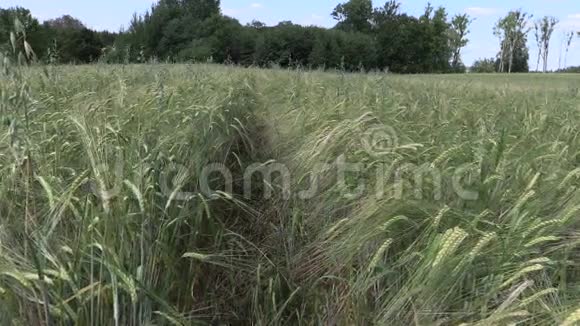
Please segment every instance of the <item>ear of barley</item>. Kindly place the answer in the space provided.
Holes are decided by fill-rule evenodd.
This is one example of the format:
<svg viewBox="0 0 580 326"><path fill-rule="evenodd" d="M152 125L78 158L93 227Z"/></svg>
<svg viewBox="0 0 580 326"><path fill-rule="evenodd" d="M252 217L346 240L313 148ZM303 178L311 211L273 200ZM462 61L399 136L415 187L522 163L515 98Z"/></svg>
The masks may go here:
<svg viewBox="0 0 580 326"><path fill-rule="evenodd" d="M541 175L540 173L536 173L535 175L529 183L526 188L526 191L532 190L534 188L538 181Z"/></svg>
<svg viewBox="0 0 580 326"><path fill-rule="evenodd" d="M50 210L54 209L55 205L54 195L52 189L48 183L44 178L40 176L36 176L37 181L38 180L46 194L49 204Z"/></svg>
<svg viewBox="0 0 580 326"><path fill-rule="evenodd" d="M545 221L538 223L531 227L522 234L522 238L526 238L531 234L536 231L549 226L561 224L563 220L557 219L553 219L551 220Z"/></svg>
<svg viewBox="0 0 580 326"><path fill-rule="evenodd" d="M434 227L438 227L440 222L442 218L450 209L448 206L445 206L444 208L440 210L438 214L433 218L433 223Z"/></svg>
<svg viewBox="0 0 580 326"><path fill-rule="evenodd" d="M516 300L525 290L534 285L534 281L527 280L514 289L502 304L496 309L496 313L499 313L504 311L516 301Z"/></svg>
<svg viewBox="0 0 580 326"><path fill-rule="evenodd" d="M535 272L540 271L544 269L544 266L540 264L534 264L536 265L529 266L522 269L516 273L502 284L499 288L504 288L509 285L526 275Z"/></svg>
<svg viewBox="0 0 580 326"><path fill-rule="evenodd" d="M536 194L536 192L532 190L528 191L528 192L518 199L512 210L512 212L516 213L520 211L523 206Z"/></svg>
<svg viewBox="0 0 580 326"><path fill-rule="evenodd" d="M131 191L137 200L139 205L140 210L141 214L145 212L145 206L142 193L141 192L133 183L125 179L124 183Z"/></svg>
<svg viewBox="0 0 580 326"><path fill-rule="evenodd" d="M580 168L576 168L568 173L568 174L563 180L558 187L559 190L562 190L569 186L569 183L574 179L578 178L580 175Z"/></svg>
<svg viewBox="0 0 580 326"><path fill-rule="evenodd" d="M192 258L199 261L204 262L210 261L211 257L210 255L206 255L198 253L190 252L191 253L186 253L182 255L182 258Z"/></svg>
<svg viewBox="0 0 580 326"><path fill-rule="evenodd" d="M481 251L484 247L492 241L497 238L497 234L495 232L491 232L484 235L478 242L472 250L469 255L473 260Z"/></svg>
<svg viewBox="0 0 580 326"><path fill-rule="evenodd" d="M339 229L349 221L349 218L346 218L342 219L336 223L328 230L327 229L326 236L328 238L333 238L336 234Z"/></svg>
<svg viewBox="0 0 580 326"><path fill-rule="evenodd" d="M580 211L580 205L576 205L578 206L573 207L569 210L566 213L561 219L564 224L568 222L574 215Z"/></svg>
<svg viewBox="0 0 580 326"><path fill-rule="evenodd" d="M519 307L525 307L535 302L540 299L540 298L545 296L557 294L558 293L558 289L554 288L548 288L535 293L529 297L525 299L520 302Z"/></svg>
<svg viewBox="0 0 580 326"><path fill-rule="evenodd" d="M552 236L543 236L545 237L540 237L535 239L524 245L524 247L528 248L533 247L537 245L542 244L548 242L554 242L559 241L562 239L560 237Z"/></svg>
<svg viewBox="0 0 580 326"><path fill-rule="evenodd" d="M435 159L431 165L431 168L434 168L439 167L440 164L444 162L454 154L458 152L463 148L463 144L461 145L455 146L451 148L450 148L442 153Z"/></svg>
<svg viewBox="0 0 580 326"><path fill-rule="evenodd" d="M486 178L483 184L486 185L492 184L492 183L496 181L500 181L504 180L504 177L500 175L493 175L487 178Z"/></svg>
<svg viewBox="0 0 580 326"><path fill-rule="evenodd" d="M409 221L409 218L401 215L402 216L397 216L393 218L390 219L381 226L381 230L384 232L388 232L391 226L400 221Z"/></svg>
<svg viewBox="0 0 580 326"><path fill-rule="evenodd" d="M378 265L381 259L384 255L393 241L392 239L387 239L377 251L373 257L367 269L368 273L375 269Z"/></svg>
<svg viewBox="0 0 580 326"><path fill-rule="evenodd" d="M482 326L493 325L500 325L505 324L501 322L507 319L522 318L530 316L530 312L526 310L520 310L514 312L497 314L492 316L485 321L477 324Z"/></svg>
<svg viewBox="0 0 580 326"><path fill-rule="evenodd" d="M439 251L435 259L432 264L433 267L436 267L444 261L446 257L447 257L454 253L459 246L468 235L469 234L462 229L456 226L456 228L448 230L443 236L441 241L442 243Z"/></svg>
<svg viewBox="0 0 580 326"><path fill-rule="evenodd" d="M527 266L531 265L540 264L547 265L553 263L553 262L550 258L546 257L541 257L533 259L532 259L521 265L523 266Z"/></svg>

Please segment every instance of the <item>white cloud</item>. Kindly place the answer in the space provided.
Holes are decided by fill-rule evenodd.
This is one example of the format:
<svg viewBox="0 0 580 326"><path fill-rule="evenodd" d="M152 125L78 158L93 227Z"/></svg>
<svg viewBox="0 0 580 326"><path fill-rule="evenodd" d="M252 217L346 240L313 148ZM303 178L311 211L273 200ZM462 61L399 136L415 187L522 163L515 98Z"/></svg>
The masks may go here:
<svg viewBox="0 0 580 326"><path fill-rule="evenodd" d="M558 27L561 29L568 30L580 30L580 18L576 19L569 19L564 21L560 23Z"/></svg>
<svg viewBox="0 0 580 326"><path fill-rule="evenodd" d="M465 12L471 15L476 16L487 16L492 15L498 13L498 9L494 8L476 7L470 7L465 9Z"/></svg>
<svg viewBox="0 0 580 326"><path fill-rule="evenodd" d="M260 3L253 3L249 6L252 8L261 8L264 6Z"/></svg>
<svg viewBox="0 0 580 326"><path fill-rule="evenodd" d="M580 30L580 13L576 13L578 14L571 14L566 17L568 18L564 20L557 26L559 30L560 29L567 31L572 30Z"/></svg>

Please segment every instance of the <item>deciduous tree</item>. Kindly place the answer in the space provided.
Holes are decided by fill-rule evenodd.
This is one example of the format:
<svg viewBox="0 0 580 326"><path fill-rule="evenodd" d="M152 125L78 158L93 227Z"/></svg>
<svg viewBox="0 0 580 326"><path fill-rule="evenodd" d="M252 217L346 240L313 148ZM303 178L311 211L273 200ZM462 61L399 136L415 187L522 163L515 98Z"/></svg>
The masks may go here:
<svg viewBox="0 0 580 326"><path fill-rule="evenodd" d="M558 18L545 16L541 19L537 20L534 24L534 33L538 48L538 57L536 71L539 67L540 60L543 60L543 73L547 72L548 66L549 51L550 41L556 25L558 24Z"/></svg>
<svg viewBox="0 0 580 326"><path fill-rule="evenodd" d="M454 16L451 22L451 26L449 38L449 43L453 54L452 59L451 65L453 69L457 69L461 64L461 50L467 45L469 41L467 37L469 30L469 26L473 20L466 14L462 14Z"/></svg>
<svg viewBox="0 0 580 326"><path fill-rule="evenodd" d="M526 43L527 41L527 35L530 29L527 25L528 21L531 16L520 9L517 10L510 11L507 16L500 19L494 27L494 33L500 40L500 44L501 48L500 53L500 71L505 71L506 58L507 60L507 72L511 73L513 69L515 55L517 51L524 52L516 47L526 47L526 53L527 51Z"/></svg>
<svg viewBox="0 0 580 326"><path fill-rule="evenodd" d="M349 0L348 2L337 5L331 14L334 19L338 21L337 28L347 31L369 33L373 24L371 24L373 17L373 8L371 0Z"/></svg>

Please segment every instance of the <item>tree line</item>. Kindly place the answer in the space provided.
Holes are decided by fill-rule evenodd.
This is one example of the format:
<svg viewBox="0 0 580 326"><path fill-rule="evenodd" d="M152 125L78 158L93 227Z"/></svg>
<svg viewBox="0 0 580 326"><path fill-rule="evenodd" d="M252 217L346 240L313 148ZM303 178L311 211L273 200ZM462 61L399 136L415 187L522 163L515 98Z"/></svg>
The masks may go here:
<svg viewBox="0 0 580 326"><path fill-rule="evenodd" d="M113 45L118 37L116 33L94 31L88 28L79 20L67 15L41 23L33 17L28 9L18 8L0 9L0 51L8 53L12 52L12 42L11 37L16 30L20 30L26 37L26 41L34 50L35 57L42 62L51 63L87 63L96 61L101 57L103 48Z"/></svg>
<svg viewBox="0 0 580 326"><path fill-rule="evenodd" d="M40 61L52 63L88 63L98 61L110 63L179 62L209 62L266 67L270 66L336 69L351 71L385 70L400 73L439 73L464 72L466 68L461 59L461 51L468 43L469 28L473 19L464 13L450 16L444 7L435 8L428 3L419 17L402 12L400 2L389 0L382 7L374 8L371 0L350 0L337 6L330 14L337 22L333 28L297 25L287 20L270 27L257 20L243 26L238 20L221 14L220 0L161 0L142 15L134 14L127 29L118 33L98 32L85 27L78 19L68 16L40 23L24 8L0 9L0 44L8 48L10 31L16 17L23 26L28 40ZM471 70L478 72L528 72L529 53L527 45L531 16L521 10L513 10L496 24L493 30L499 41L499 51L496 57L477 61ZM539 50L538 68L541 58L544 63L543 69L547 70L550 39L558 20L552 17L544 17L533 26Z"/></svg>
<svg viewBox="0 0 580 326"><path fill-rule="evenodd" d="M529 72L529 53L527 45L528 37L532 30L538 51L537 56L536 71L540 71L545 73L549 71L548 66L550 51L550 45L554 31L559 22L556 17L546 16L533 20L533 16L525 12L521 9L511 11L497 22L493 30L494 34L498 39L500 43L500 50L496 58L481 59L476 61L471 68L471 71L483 73L502 72ZM567 57L571 46L575 36L580 36L580 32L571 31L566 33L564 47L564 66L567 67ZM558 72L572 72L576 69L562 69L562 59L560 56Z"/></svg>
<svg viewBox="0 0 580 326"><path fill-rule="evenodd" d="M161 0L142 16L134 16L127 31L120 35L114 47L110 49L106 56L107 61L117 62L123 60L130 62L140 62L154 58L158 60L230 62L235 64L262 66L276 65L284 67L298 66L316 68L355 70L365 70L380 69L403 73L446 72L464 69L460 59L461 48L467 44L468 27L470 19L465 15L459 15L449 19L446 9L427 6L423 15L414 17L401 12L399 2L389 0L383 7L373 8L371 0L351 0L337 6L331 14L337 22L334 28L329 29L312 26L301 26L286 20L270 27L258 21L243 25L234 19L220 14L220 3L216 0Z"/></svg>

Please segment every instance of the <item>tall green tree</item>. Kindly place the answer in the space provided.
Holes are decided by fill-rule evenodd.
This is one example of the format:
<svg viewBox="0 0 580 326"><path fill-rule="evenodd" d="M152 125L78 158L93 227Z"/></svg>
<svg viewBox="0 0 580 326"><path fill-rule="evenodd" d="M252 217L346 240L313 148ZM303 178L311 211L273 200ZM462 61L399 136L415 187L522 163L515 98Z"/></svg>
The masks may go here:
<svg viewBox="0 0 580 326"><path fill-rule="evenodd" d="M348 2L337 5L331 14L334 19L338 21L337 28L347 31L369 33L372 27L373 11L372 0L349 0Z"/></svg>
<svg viewBox="0 0 580 326"><path fill-rule="evenodd" d="M134 59L140 51L147 57L178 58L180 54L189 51L188 47L194 44L206 43L210 32L215 30L215 23L207 24L212 17L221 16L219 0L161 0L142 16L134 15L127 32L130 36L122 38L117 47L122 47L130 49L130 55Z"/></svg>
<svg viewBox="0 0 580 326"><path fill-rule="evenodd" d="M526 44L527 42L527 37L524 35L522 35L514 46L512 53L510 57L510 52L506 51L498 53L498 55L496 67L496 71L501 72L512 72L516 73L529 72L529 50ZM503 44L504 48L507 49L509 48L509 44ZM509 63L511 59L511 71L509 71ZM502 62L504 63L502 66Z"/></svg>
<svg viewBox="0 0 580 326"><path fill-rule="evenodd" d="M471 72L476 73L492 73L496 72L496 59L494 58L491 58L487 59L479 59L474 62L470 70Z"/></svg>
<svg viewBox="0 0 580 326"><path fill-rule="evenodd" d="M341 56L340 34L345 33L338 30L334 30L316 29L316 36L313 47L308 59L309 65L314 68L333 69L340 68L342 55Z"/></svg>
<svg viewBox="0 0 580 326"><path fill-rule="evenodd" d="M51 43L53 46L52 50L56 53L60 62L65 63L87 63L97 61L101 55L105 45L97 32L89 29L79 20L68 15L44 22L44 27L50 37Z"/></svg>
<svg viewBox="0 0 580 326"><path fill-rule="evenodd" d="M62 30L81 30L87 27L79 20L69 15L64 15L58 18L49 20L45 22L45 26L53 29Z"/></svg>
<svg viewBox="0 0 580 326"><path fill-rule="evenodd" d="M395 17L400 14L401 5L398 1L394 0L389 0L381 7L373 9L373 26L375 28L384 24Z"/></svg>
<svg viewBox="0 0 580 326"><path fill-rule="evenodd" d="M431 43L432 49L433 66L431 68L431 72L448 72L450 67L450 58L452 55L453 50L449 45L449 32L452 25L447 21L448 15L444 7L440 7L435 10L432 18L429 38Z"/></svg>
<svg viewBox="0 0 580 326"><path fill-rule="evenodd" d="M500 67L499 71L511 73L514 69L514 60L516 57L516 52L520 52L521 56L523 52L527 52L527 35L530 30L528 26L528 21L531 16L520 9L509 12L507 16L500 19L496 24L494 28L494 34L500 38ZM525 51L522 51L522 47L526 47Z"/></svg>
<svg viewBox="0 0 580 326"><path fill-rule="evenodd" d="M43 57L49 44L45 30L42 27L37 19L32 16L30 10L20 7L4 9L0 8L0 51L8 52L11 47L11 42L10 38L11 32L14 32L15 22L17 21L22 30L22 34L26 39L28 43L32 46L37 57ZM24 44L19 42L17 52L24 52Z"/></svg>
<svg viewBox="0 0 580 326"><path fill-rule="evenodd" d="M537 20L534 24L534 33L538 48L538 56L536 70L539 70L539 66L540 60L543 60L543 72L546 73L548 68L549 49L550 43L551 38L556 26L559 22L557 18L553 17L546 16L541 19Z"/></svg>
<svg viewBox="0 0 580 326"><path fill-rule="evenodd" d="M449 44L451 48L452 52L452 58L451 67L456 70L462 66L461 57L461 50L468 44L469 40L467 36L469 32L469 26L473 20L466 14L459 14L454 16L451 22L451 26L449 38Z"/></svg>

